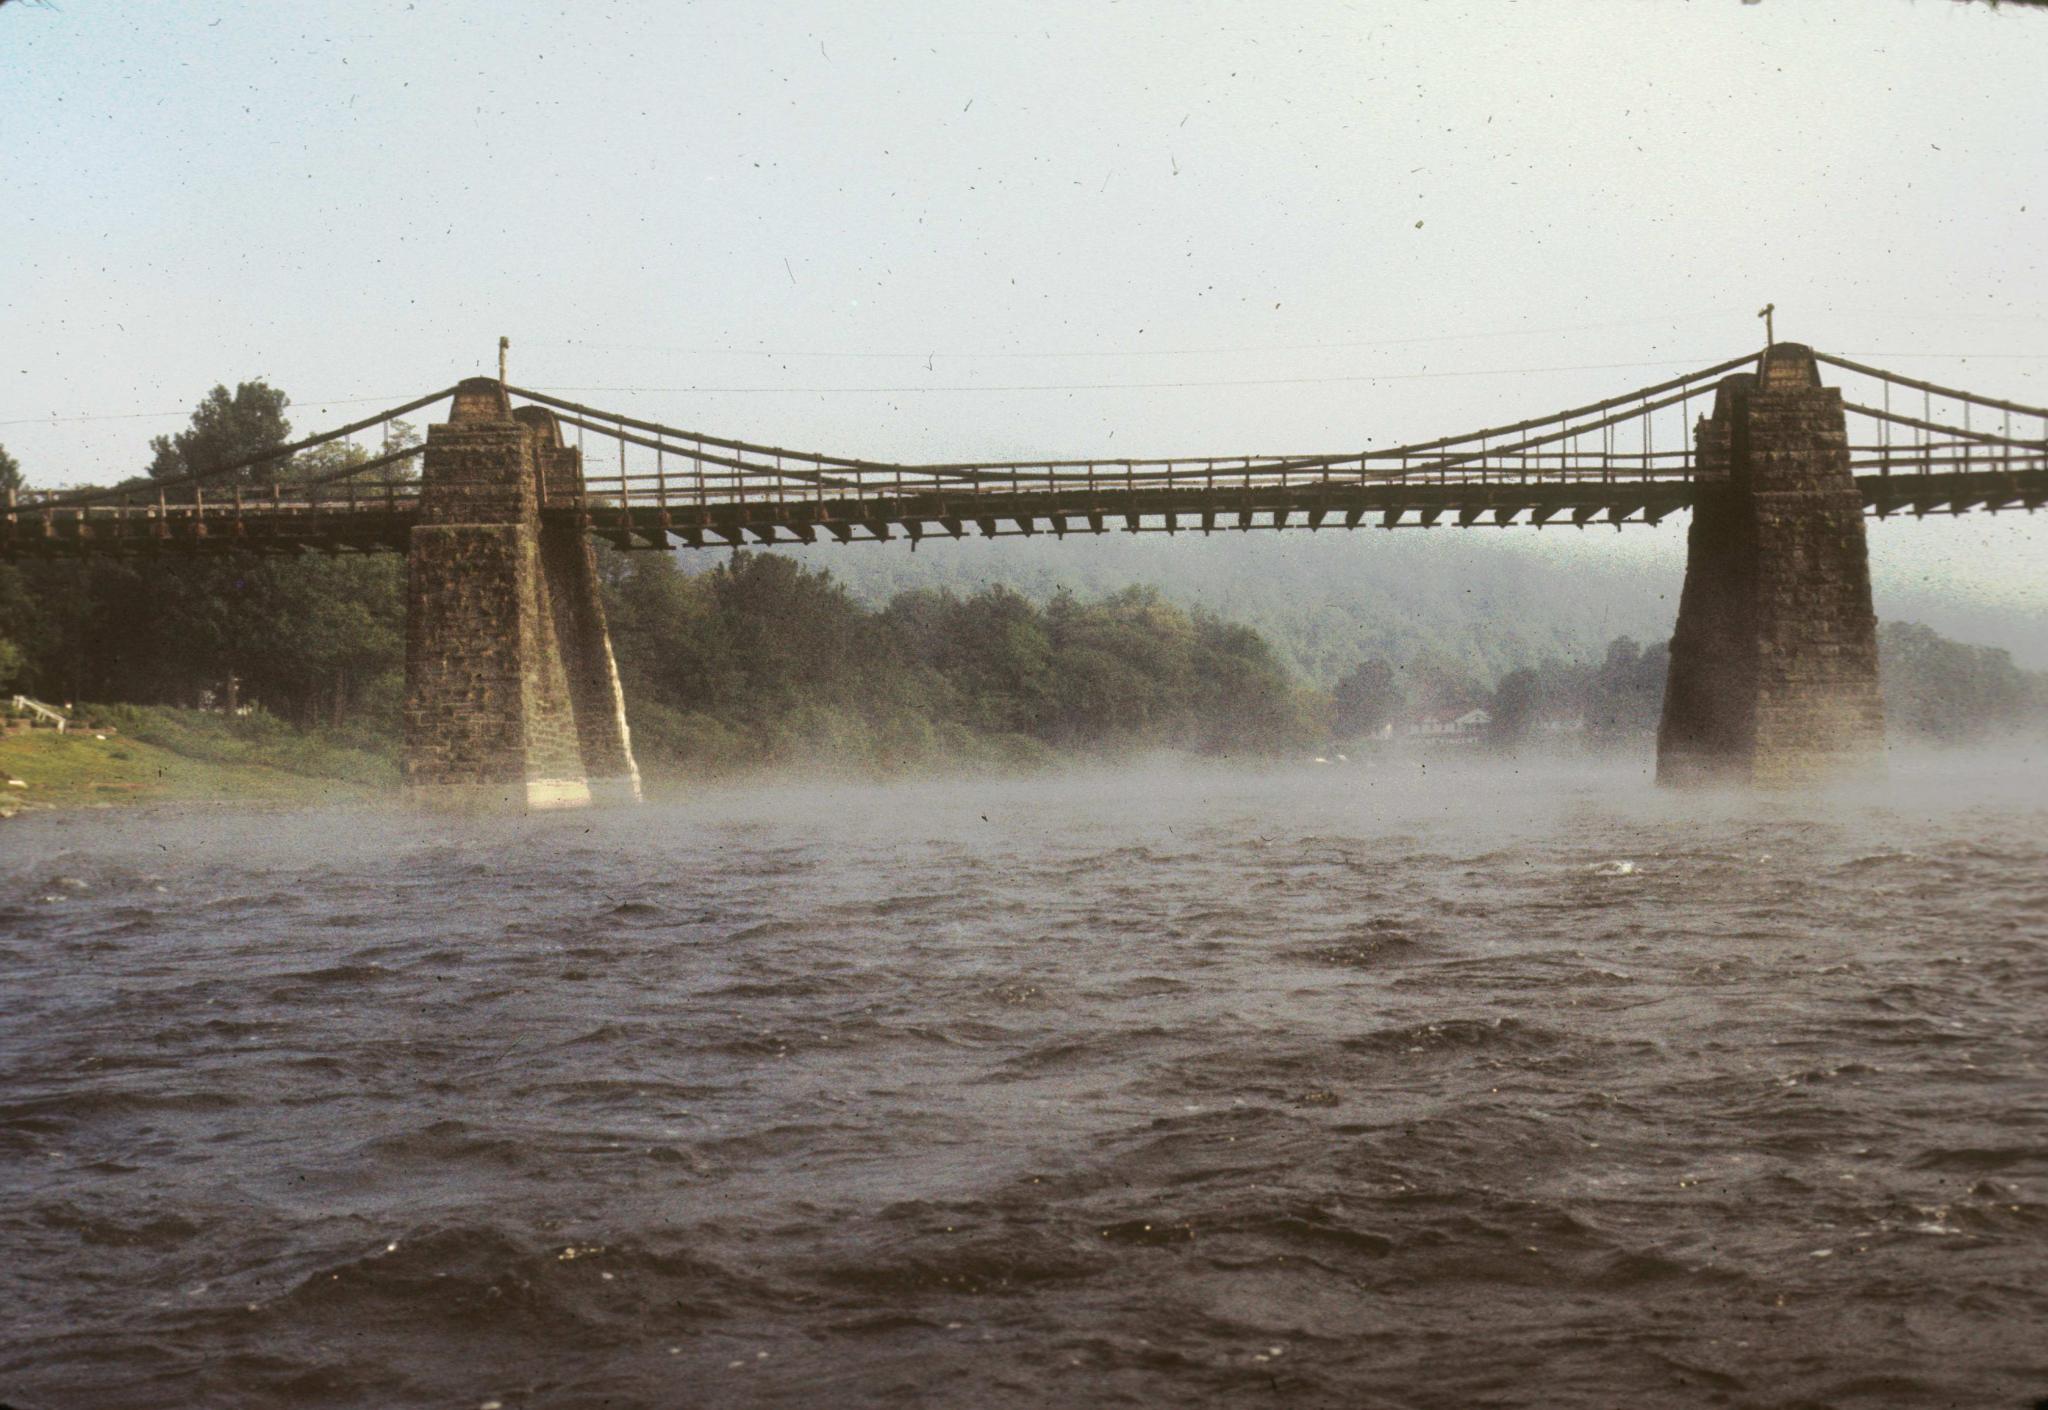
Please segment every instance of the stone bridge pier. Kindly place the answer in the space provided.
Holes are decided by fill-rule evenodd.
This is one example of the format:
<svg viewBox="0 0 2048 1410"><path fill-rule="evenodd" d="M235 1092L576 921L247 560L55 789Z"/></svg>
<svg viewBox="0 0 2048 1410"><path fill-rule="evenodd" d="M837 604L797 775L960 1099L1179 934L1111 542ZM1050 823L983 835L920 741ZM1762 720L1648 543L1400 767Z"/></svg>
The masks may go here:
<svg viewBox="0 0 2048 1410"><path fill-rule="evenodd" d="M1863 507L1850 467L1840 390L1823 387L1810 348L1781 342L1766 350L1758 373L1730 376L1719 385L1713 413L1696 427L1699 483L1689 533L1688 564L1674 636L1658 744L1659 783L1729 782L1792 787L1878 770L1882 764L1884 729Z"/></svg>
<svg viewBox="0 0 2048 1410"><path fill-rule="evenodd" d="M536 407L512 411L500 382L478 377L458 387L447 423L430 426L425 450L420 515L409 542L404 781L410 799L429 807L546 809L639 799L641 789L597 580L595 552L572 511L581 501L580 453L563 445L554 416Z"/></svg>

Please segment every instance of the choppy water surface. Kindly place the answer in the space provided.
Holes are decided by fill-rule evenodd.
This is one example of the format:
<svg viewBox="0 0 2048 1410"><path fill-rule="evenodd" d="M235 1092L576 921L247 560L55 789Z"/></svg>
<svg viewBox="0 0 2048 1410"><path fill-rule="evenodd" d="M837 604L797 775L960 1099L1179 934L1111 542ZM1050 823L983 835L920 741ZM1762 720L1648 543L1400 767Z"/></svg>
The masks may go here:
<svg viewBox="0 0 2048 1410"><path fill-rule="evenodd" d="M1667 797L1635 770L1318 769L1269 774L1140 772L1012 782L731 790L673 807L452 828L381 815L89 814L0 824L0 1401L36 1407L977 1405L2025 1405L2048 1392L2048 834L2038 773L2003 765L1959 778L1956 764L1902 765L1882 792L1820 803Z"/></svg>

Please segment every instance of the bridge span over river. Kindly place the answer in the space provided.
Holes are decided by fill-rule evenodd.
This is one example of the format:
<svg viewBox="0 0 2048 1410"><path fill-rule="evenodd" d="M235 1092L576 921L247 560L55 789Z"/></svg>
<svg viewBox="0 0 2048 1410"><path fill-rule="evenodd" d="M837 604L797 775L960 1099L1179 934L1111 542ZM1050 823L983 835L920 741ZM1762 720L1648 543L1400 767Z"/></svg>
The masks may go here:
<svg viewBox="0 0 2048 1410"><path fill-rule="evenodd" d="M1689 553L1658 743L1658 779L1797 785L1875 766L1884 742L1865 520L2037 508L2048 499L2048 410L1920 381L1781 341L1762 351L1584 406L1426 442L1329 454L905 464L794 450L692 432L479 377L252 459L142 485L19 496L0 504L0 558L125 554L396 551L409 554L405 776L410 793L426 805L557 807L639 797L639 780L596 577L593 535L626 549L1047 534L1504 525L1648 524L1690 509ZM315 477L291 474L290 455L360 435L445 400L450 409L424 440ZM1823 382L1823 367L1858 386L1855 400ZM617 450L587 454L591 436Z"/></svg>

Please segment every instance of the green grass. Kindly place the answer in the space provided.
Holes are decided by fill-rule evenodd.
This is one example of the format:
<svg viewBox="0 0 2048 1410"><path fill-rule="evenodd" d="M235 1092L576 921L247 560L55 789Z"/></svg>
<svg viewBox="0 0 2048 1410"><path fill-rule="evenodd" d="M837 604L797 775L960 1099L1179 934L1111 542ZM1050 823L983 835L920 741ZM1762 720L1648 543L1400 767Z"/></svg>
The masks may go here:
<svg viewBox="0 0 2048 1410"><path fill-rule="evenodd" d="M89 728L76 728L62 735L48 729L0 736L0 815L26 808L69 808L147 802L232 801L279 805L368 800L395 787L396 771L389 761L356 750L342 749L268 721L258 725L185 711L112 707L79 712L116 725L120 732L99 737ZM5 787L8 780L20 780L26 788Z"/></svg>
<svg viewBox="0 0 2048 1410"><path fill-rule="evenodd" d="M344 745L319 732L303 732L263 712L233 719L217 713L169 708L120 705L82 707L78 717L114 726L123 737L167 750L185 758L214 764L276 770L322 780L343 781L371 789L394 789L399 781L395 740L381 753Z"/></svg>

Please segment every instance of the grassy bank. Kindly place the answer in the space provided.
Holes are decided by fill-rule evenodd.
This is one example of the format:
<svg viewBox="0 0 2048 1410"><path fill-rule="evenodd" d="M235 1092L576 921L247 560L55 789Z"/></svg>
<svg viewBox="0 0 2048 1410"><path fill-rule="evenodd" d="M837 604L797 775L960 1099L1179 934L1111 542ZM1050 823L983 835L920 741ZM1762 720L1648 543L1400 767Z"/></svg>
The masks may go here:
<svg viewBox="0 0 2048 1410"><path fill-rule="evenodd" d="M389 758L303 734L265 716L231 720L213 714L151 707L108 707L79 713L115 727L113 734L79 727L60 735L50 729L0 736L0 815L29 809L101 806L143 802L227 801L287 805L363 800L386 794L396 786L397 770Z"/></svg>

